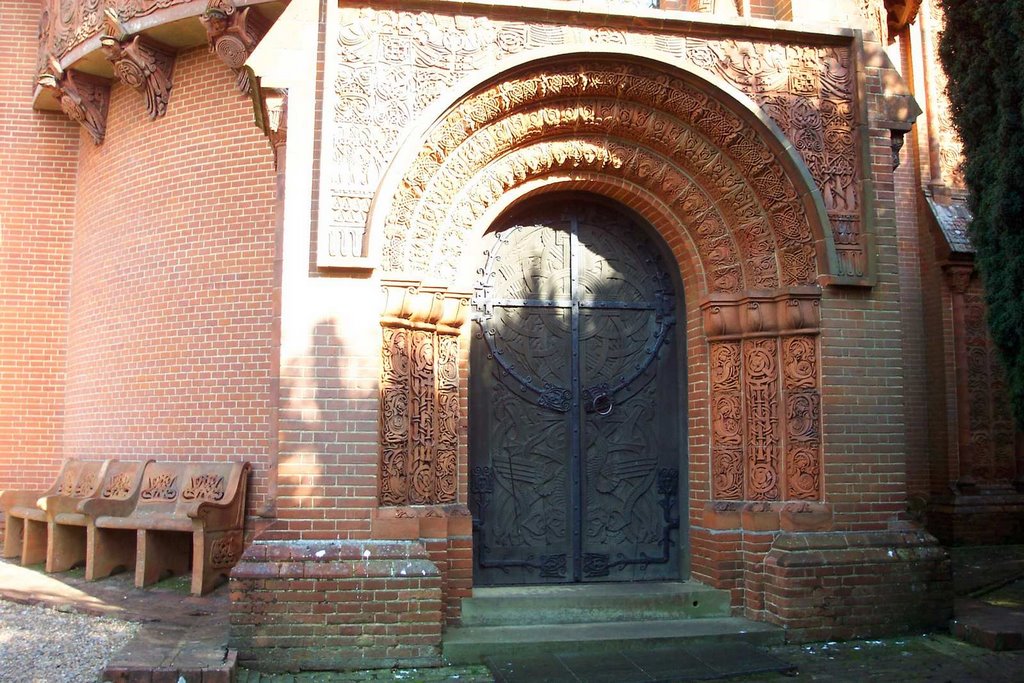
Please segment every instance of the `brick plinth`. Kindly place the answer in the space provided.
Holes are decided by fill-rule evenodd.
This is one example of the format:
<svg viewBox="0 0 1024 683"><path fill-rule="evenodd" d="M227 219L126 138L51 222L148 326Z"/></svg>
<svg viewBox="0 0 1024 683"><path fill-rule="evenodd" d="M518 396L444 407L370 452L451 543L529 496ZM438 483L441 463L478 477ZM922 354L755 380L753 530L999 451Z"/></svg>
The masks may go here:
<svg viewBox="0 0 1024 683"><path fill-rule="evenodd" d="M1003 492L993 492L970 495L960 493L931 499L927 513L927 528L945 545L986 545L1010 543L1024 543L1024 494L1010 490Z"/></svg>
<svg viewBox="0 0 1024 683"><path fill-rule="evenodd" d="M426 548L429 559L437 566L441 579L441 595L446 624L456 624L460 621L462 599L472 595L472 520L468 507L462 504L440 505L388 506L375 509L371 529L371 536L378 540L395 540L418 541Z"/></svg>
<svg viewBox="0 0 1024 683"><path fill-rule="evenodd" d="M240 665L265 670L343 670L385 668L396 666L437 666L440 662L442 619L440 573L422 544L412 541L368 541L300 542L256 541L249 547L231 575L230 647L238 650Z"/></svg>
<svg viewBox="0 0 1024 683"><path fill-rule="evenodd" d="M950 562L945 550L927 532L906 532L814 533L781 533L764 560L764 597L767 620L786 627L790 641L878 637L940 627L951 617L952 593Z"/></svg>

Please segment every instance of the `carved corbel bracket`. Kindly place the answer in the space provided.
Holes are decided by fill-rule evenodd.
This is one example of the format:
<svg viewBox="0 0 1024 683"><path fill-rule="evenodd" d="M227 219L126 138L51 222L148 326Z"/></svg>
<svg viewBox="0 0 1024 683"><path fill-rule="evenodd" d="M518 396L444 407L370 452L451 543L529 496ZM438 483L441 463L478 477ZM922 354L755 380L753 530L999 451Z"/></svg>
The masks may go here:
<svg viewBox="0 0 1024 683"><path fill-rule="evenodd" d="M236 72L238 89L244 93L249 93L250 81L248 73L243 67L246 60L269 29L269 22L258 12L249 7L238 10L230 0L210 0L200 19L206 30L211 52L215 53L231 69Z"/></svg>
<svg viewBox="0 0 1024 683"><path fill-rule="evenodd" d="M708 297L700 306L703 314L705 331L710 341L730 340L786 334L816 334L820 326L820 302L821 290L815 286L789 288L779 292L752 291L737 293L716 293Z"/></svg>
<svg viewBox="0 0 1024 683"><path fill-rule="evenodd" d="M258 76L249 91L253 105L255 122L270 142L274 153L275 168L279 168L282 160L287 141L288 94L286 89L266 88L261 87ZM249 69L243 69L247 74Z"/></svg>
<svg viewBox="0 0 1024 683"><path fill-rule="evenodd" d="M881 101L881 115L877 125L890 131L892 155L892 167L895 171L900 165L899 155L904 143L905 134L910 131L915 121L923 112L906 83L886 53L876 47L868 57L868 64L881 68L884 90Z"/></svg>
<svg viewBox="0 0 1024 683"><path fill-rule="evenodd" d="M149 117L154 119L165 114L173 84L172 80L175 52L172 48L142 35L130 36L114 10L107 10L105 26L106 33L100 39L101 46L108 60L112 63L114 73L121 82L143 93Z"/></svg>
<svg viewBox="0 0 1024 683"><path fill-rule="evenodd" d="M109 104L110 82L104 79L72 69L63 70L52 56L50 62L50 71L42 74L37 81L39 85L52 91L60 103L62 111L72 120L78 123L88 131L95 144L101 144L105 135L106 121Z"/></svg>

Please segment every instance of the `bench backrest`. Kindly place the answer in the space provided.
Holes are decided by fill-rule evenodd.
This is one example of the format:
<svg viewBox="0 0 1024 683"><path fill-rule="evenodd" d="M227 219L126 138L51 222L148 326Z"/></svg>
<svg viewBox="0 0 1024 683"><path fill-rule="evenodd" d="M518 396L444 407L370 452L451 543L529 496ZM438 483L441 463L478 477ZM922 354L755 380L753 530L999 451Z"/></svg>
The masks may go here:
<svg viewBox="0 0 1024 683"><path fill-rule="evenodd" d="M64 467L58 477L51 494L71 498L87 498L96 495L103 480L105 467L109 465L109 461L89 461L67 460Z"/></svg>
<svg viewBox="0 0 1024 683"><path fill-rule="evenodd" d="M225 502L234 499L238 492L233 489L244 487L244 477L233 476L238 469L244 466L240 463L178 463L152 462L147 465L142 478L140 493L134 514L185 514L178 509L198 501Z"/></svg>

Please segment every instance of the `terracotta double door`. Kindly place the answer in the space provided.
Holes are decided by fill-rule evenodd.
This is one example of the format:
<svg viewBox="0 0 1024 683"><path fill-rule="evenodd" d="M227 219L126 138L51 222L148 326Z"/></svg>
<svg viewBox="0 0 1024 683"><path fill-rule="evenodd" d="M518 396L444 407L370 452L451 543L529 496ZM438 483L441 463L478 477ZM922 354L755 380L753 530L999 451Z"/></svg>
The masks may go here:
<svg viewBox="0 0 1024 683"><path fill-rule="evenodd" d="M674 335L676 296L660 256L637 218L613 204L580 196L561 196L513 214L490 232L474 303L474 324L471 364L470 503L474 519L474 580L477 585L678 579L680 575L679 520L681 444L680 386Z"/></svg>

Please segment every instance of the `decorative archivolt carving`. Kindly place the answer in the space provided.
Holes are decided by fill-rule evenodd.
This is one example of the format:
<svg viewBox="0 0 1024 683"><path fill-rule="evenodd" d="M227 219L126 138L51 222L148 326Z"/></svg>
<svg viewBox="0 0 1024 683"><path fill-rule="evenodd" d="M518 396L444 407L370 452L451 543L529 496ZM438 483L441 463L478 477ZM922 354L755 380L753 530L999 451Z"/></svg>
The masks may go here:
<svg viewBox="0 0 1024 683"><path fill-rule="evenodd" d="M723 266L743 272L708 282L711 291L737 291L749 286L767 288L812 282L818 273L813 238L797 190L771 148L737 113L674 75L643 66L597 61L561 71L557 65L516 75L465 99L436 125L402 180L385 223L384 263L389 270L439 272L454 268L466 232L494 199L522 181L563 168L583 168L626 178L651 190L691 226L707 273L721 272ZM703 223L708 215L715 215L710 225Z"/></svg>
<svg viewBox="0 0 1024 683"><path fill-rule="evenodd" d="M237 9L231 0L210 0L200 19L206 30L211 52L215 53L224 63L236 73L238 90L247 94L250 87L248 73L243 67L246 61L265 34L269 27L267 20L257 11L250 7Z"/></svg>
<svg viewBox="0 0 1024 683"><path fill-rule="evenodd" d="M334 87L326 92L324 120L333 122L334 136L325 136L325 186L321 195L322 226L339 238L321 242L320 264L353 256L367 256L362 245L371 198L408 125L423 109L464 78L486 66L530 50L578 46L592 53L595 45L610 44L658 51L668 59L723 79L749 95L793 142L819 187L833 228L841 216L851 243L847 245L837 275L859 277L866 273L865 245L861 229L860 162L854 140L853 72L848 48L839 46L781 45L758 41L714 40L661 33L507 21L476 17L345 7L333 43ZM671 103L671 96L649 104L656 109ZM350 246L327 254L329 244ZM555 74L543 83L557 83L562 76ZM514 89L507 87L497 95L515 95ZM425 149L426 154L439 154L437 149ZM451 119L456 128L463 120Z"/></svg>
<svg viewBox="0 0 1024 683"><path fill-rule="evenodd" d="M710 341L712 493L715 500L749 500L770 501L796 499L813 500L821 497L820 382L818 364L819 300L821 291L814 287L801 287L775 292L750 292L728 295L712 295L702 305L705 333Z"/></svg>
<svg viewBox="0 0 1024 683"><path fill-rule="evenodd" d="M39 85L53 92L59 101L62 111L72 120L80 124L91 136L95 144L101 144L105 136L106 120L109 103L110 86L109 81L73 69L61 70L56 60L51 58L50 63L50 71L42 74L37 81Z"/></svg>
<svg viewBox="0 0 1024 683"><path fill-rule="evenodd" d="M115 76L123 83L139 91L144 97L148 114L152 120L165 114L173 85L172 78L175 56L175 50L143 35L130 36L122 20L114 10L108 9L105 16L105 34L100 38L101 46L107 58L112 64Z"/></svg>
<svg viewBox="0 0 1024 683"><path fill-rule="evenodd" d="M381 459L380 505L440 504L454 502L456 497L459 411L458 382L458 333L468 311L470 293L450 291L442 287L425 286L417 282L392 280L383 282L386 299L385 311L381 319L383 329L380 428Z"/></svg>

